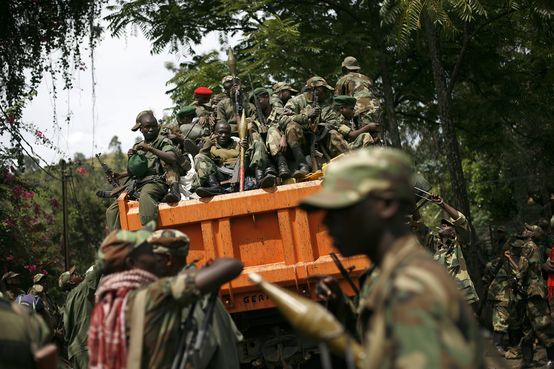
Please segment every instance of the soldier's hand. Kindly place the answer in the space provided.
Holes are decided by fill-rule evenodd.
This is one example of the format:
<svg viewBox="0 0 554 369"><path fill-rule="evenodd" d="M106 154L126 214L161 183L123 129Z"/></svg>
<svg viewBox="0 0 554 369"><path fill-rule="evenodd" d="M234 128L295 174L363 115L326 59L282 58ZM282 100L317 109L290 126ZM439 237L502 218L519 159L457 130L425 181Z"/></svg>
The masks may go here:
<svg viewBox="0 0 554 369"><path fill-rule="evenodd" d="M335 277L331 276L325 276L317 282L316 287L316 294L318 298L324 301L333 302L339 299L343 294L338 281Z"/></svg>
<svg viewBox="0 0 554 369"><path fill-rule="evenodd" d="M549 258L543 265L543 270L547 271L548 272L554 272L554 264Z"/></svg>
<svg viewBox="0 0 554 369"><path fill-rule="evenodd" d="M245 137L245 139L240 140L239 144L243 149L247 149L248 147L248 141Z"/></svg>
<svg viewBox="0 0 554 369"><path fill-rule="evenodd" d="M430 199L432 202L437 204L440 205L444 204L444 200L443 199L440 195L436 194L431 194Z"/></svg>
<svg viewBox="0 0 554 369"><path fill-rule="evenodd" d="M308 111L308 116L311 120L312 119L320 115L321 111L320 105L315 107L310 107L310 109Z"/></svg>
<svg viewBox="0 0 554 369"><path fill-rule="evenodd" d="M136 150L142 150L146 152L150 152L152 150L152 146L144 142L138 143L135 147Z"/></svg>
<svg viewBox="0 0 554 369"><path fill-rule="evenodd" d="M288 146L286 141L286 137L283 135L280 140L279 143L279 152L284 153L287 149Z"/></svg>

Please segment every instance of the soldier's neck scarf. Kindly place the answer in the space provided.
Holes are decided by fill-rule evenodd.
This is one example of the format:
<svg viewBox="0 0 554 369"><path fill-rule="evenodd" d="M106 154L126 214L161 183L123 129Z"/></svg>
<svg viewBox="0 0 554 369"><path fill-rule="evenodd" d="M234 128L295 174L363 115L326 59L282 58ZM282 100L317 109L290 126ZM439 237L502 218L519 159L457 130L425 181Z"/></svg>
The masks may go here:
<svg viewBox="0 0 554 369"><path fill-rule="evenodd" d="M88 336L89 364L89 369L125 369L127 362L127 349L125 319L125 309L128 293L146 284L152 283L158 279L155 275L140 269L134 269L108 275L101 280L96 294L96 303L91 314Z"/></svg>

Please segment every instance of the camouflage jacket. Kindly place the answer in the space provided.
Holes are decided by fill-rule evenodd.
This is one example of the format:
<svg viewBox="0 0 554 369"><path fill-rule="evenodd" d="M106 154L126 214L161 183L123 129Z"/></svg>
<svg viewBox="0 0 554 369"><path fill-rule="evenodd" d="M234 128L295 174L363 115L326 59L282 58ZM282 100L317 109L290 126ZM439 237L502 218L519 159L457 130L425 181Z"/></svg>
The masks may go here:
<svg viewBox="0 0 554 369"><path fill-rule="evenodd" d="M431 233L426 237L427 248L435 250L434 259L446 267L451 276L455 278L458 283L459 288L466 297L467 303L473 303L479 301L474 285L468 272L466 262L462 250L468 244L470 237L469 225L465 217L462 213L458 212L458 219L451 219L456 231L456 238L449 244L443 242L438 235Z"/></svg>
<svg viewBox="0 0 554 369"><path fill-rule="evenodd" d="M184 333L181 329L181 323L187 316L195 301L197 301L193 315L194 325L199 326L203 321L207 299L200 296L200 293L194 285L193 278L196 271L188 270L174 277L162 278L144 287L131 292L128 296L126 315L128 331L136 305L137 296L142 291L146 292L144 307L144 323L142 357L142 368L157 369L170 369L177 352L180 339ZM228 347L230 343L236 344L236 339L228 336L238 332L219 301L216 307L212 328L208 333L194 369L215 368L221 367L221 363L225 362L224 367L238 369L238 355L234 346Z"/></svg>
<svg viewBox="0 0 554 369"><path fill-rule="evenodd" d="M379 277L366 280L365 284L371 284L367 295L360 300L359 309L358 326L362 328L364 345L367 356L362 368L368 369L386 369L410 367L414 369L457 368L484 368L484 361L480 333L472 312L443 267L434 262L428 253L422 249L414 235L409 235L396 241L390 248L379 266L380 272Z"/></svg>
<svg viewBox="0 0 554 369"><path fill-rule="evenodd" d="M68 346L68 358L71 360L75 355L88 350L87 344L90 316L94 306L94 295L101 276L101 268L100 264L96 264L91 272L87 273L84 280L69 292L66 298L63 310L64 336Z"/></svg>
<svg viewBox="0 0 554 369"><path fill-rule="evenodd" d="M498 272L493 277L488 289L488 298L490 301L509 302L517 297L514 288L516 285L518 273L504 256L496 258L490 262L490 265L487 265L487 272L491 273L498 269Z"/></svg>
<svg viewBox="0 0 554 369"><path fill-rule="evenodd" d="M525 243L523 252L520 263L520 279L523 290L525 291L528 297L535 296L539 296L546 299L546 284L544 279L542 276L542 265L544 262L542 258L540 248L532 241L530 240Z"/></svg>
<svg viewBox="0 0 554 369"><path fill-rule="evenodd" d="M236 114L234 100L229 97L225 97L217 104L216 109L216 122L226 122L230 124L233 132L236 132L236 125L238 124ZM247 102L244 97L244 101L242 105L245 111L245 115L248 117L254 112L255 115L255 108L252 104Z"/></svg>
<svg viewBox="0 0 554 369"><path fill-rule="evenodd" d="M350 132L357 130L373 122L367 114L357 115L351 120L346 119L340 112L336 112L338 118L339 124L337 130L348 142L353 141L349 136ZM379 134L374 134L370 133L371 137L373 141L372 144L384 144L384 142Z"/></svg>
<svg viewBox="0 0 554 369"><path fill-rule="evenodd" d="M359 114L368 112L373 114L379 110L379 102L371 91L372 84L370 78L364 75L356 72L349 72L349 73L340 77L336 84L335 91L335 96L342 95L354 96L357 100L355 108L356 113Z"/></svg>
<svg viewBox="0 0 554 369"><path fill-rule="evenodd" d="M275 108L284 108L284 106L283 102L276 94L272 94L270 97L270 104Z"/></svg>
<svg viewBox="0 0 554 369"><path fill-rule="evenodd" d="M292 97L286 104L283 111L283 116L281 119L295 122L299 124L305 129L309 129L310 120L308 117L308 112L313 102L310 93L305 93ZM338 129L340 122L339 116L331 106L320 102L321 110L320 116L316 120L319 124L324 125L331 129ZM279 125L283 125L282 121Z"/></svg>

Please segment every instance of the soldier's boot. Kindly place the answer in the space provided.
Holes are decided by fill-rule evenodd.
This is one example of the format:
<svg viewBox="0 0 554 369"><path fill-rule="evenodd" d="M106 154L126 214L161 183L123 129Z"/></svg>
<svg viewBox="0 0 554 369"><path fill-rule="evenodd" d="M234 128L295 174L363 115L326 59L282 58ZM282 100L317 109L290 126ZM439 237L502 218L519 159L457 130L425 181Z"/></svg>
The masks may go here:
<svg viewBox="0 0 554 369"><path fill-rule="evenodd" d="M161 202L168 203L174 203L180 201L181 197L179 186L179 182L174 182L170 187L169 191L164 197Z"/></svg>
<svg viewBox="0 0 554 369"><path fill-rule="evenodd" d="M520 368L522 369L526 369L533 368L534 347L532 342L528 343L522 343L521 347L522 355L522 359Z"/></svg>
<svg viewBox="0 0 554 369"><path fill-rule="evenodd" d="M290 148L292 152L298 169L294 172L292 176L296 179L301 179L306 176L309 172L309 167L307 163L304 155L300 146L294 146Z"/></svg>
<svg viewBox="0 0 554 369"><path fill-rule="evenodd" d="M224 193L224 191L215 175L209 175L208 180L208 186L204 187L200 187L196 189L196 192L199 197L208 197L218 195Z"/></svg>
<svg viewBox="0 0 554 369"><path fill-rule="evenodd" d="M547 362L545 368L548 369L554 369L554 346L548 346L550 347L546 347Z"/></svg>
<svg viewBox="0 0 554 369"><path fill-rule="evenodd" d="M278 173L280 178L283 179L287 179L291 177L291 173L286 159L283 153L278 153L276 159L277 159Z"/></svg>
<svg viewBox="0 0 554 369"><path fill-rule="evenodd" d="M256 182L258 186L258 188L265 188L272 187L276 185L276 176L268 172L264 173L264 170L257 168L255 170L255 174Z"/></svg>
<svg viewBox="0 0 554 369"><path fill-rule="evenodd" d="M504 339L506 333L495 331L493 333L493 338L494 344L496 348L501 355L504 355L506 350Z"/></svg>

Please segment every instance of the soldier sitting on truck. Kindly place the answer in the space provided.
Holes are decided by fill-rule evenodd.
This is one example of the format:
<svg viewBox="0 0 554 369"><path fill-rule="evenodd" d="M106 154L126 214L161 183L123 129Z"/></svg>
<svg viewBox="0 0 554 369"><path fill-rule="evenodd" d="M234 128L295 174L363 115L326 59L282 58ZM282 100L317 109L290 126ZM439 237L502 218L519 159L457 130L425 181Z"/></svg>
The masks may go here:
<svg viewBox="0 0 554 369"><path fill-rule="evenodd" d="M340 124L338 131L348 143L349 149L353 150L372 145L384 144L380 136L380 131L381 125L377 121L373 121L368 114L359 115L355 114L356 98L351 96L341 95L334 97L334 105L340 119Z"/></svg>
<svg viewBox="0 0 554 369"><path fill-rule="evenodd" d="M250 169L254 172L257 187L261 188L272 187L276 185L276 179L275 175L263 172L269 165L269 159L264 143L258 140L252 140L249 148L247 140L236 142L231 136L231 126L225 122L218 122L215 127L215 134L205 141L205 143L199 154L195 157L195 167L198 177L200 187L197 187L196 192L199 197L208 197L224 193L225 191L222 186L223 182L233 184L238 182L240 146L246 149L245 158L248 164L245 163L245 169ZM231 186L232 191L235 186Z"/></svg>
<svg viewBox="0 0 554 369"><path fill-rule="evenodd" d="M118 178L128 177L127 191L139 199L139 211L141 224L144 225L153 220L157 223L158 213L158 204L168 192L168 184L170 184L172 193L180 198L179 185L179 169L177 165L177 156L175 147L169 139L159 134L160 130L157 120L154 116L152 111L143 111L137 116L136 123L132 130L136 132L139 128L145 139L136 144L128 152L129 159L127 173L122 174L118 173L113 174ZM121 229L119 218L119 208L117 199L108 208L106 212L106 226L108 230Z"/></svg>

